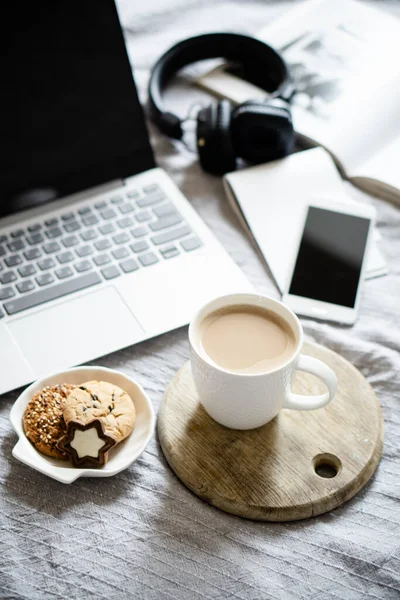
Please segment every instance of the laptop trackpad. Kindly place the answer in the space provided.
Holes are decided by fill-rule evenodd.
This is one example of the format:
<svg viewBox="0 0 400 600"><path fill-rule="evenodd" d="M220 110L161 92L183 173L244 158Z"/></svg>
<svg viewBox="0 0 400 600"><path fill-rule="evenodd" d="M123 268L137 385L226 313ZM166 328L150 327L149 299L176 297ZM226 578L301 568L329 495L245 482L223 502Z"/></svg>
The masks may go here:
<svg viewBox="0 0 400 600"><path fill-rule="evenodd" d="M18 319L7 325L26 359L35 372L37 376L53 370L58 370L87 361L132 344L143 337L143 330L113 285L66 301L56 306L45 308L37 313Z"/></svg>

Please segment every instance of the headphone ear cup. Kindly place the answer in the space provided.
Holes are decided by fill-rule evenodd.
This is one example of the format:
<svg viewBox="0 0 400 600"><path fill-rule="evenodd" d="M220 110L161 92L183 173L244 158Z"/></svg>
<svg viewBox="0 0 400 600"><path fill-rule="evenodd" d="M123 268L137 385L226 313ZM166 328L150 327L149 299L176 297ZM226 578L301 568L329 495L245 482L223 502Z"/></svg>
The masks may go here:
<svg viewBox="0 0 400 600"><path fill-rule="evenodd" d="M294 142L294 131L290 108L287 102L278 99L264 103L248 102L235 108L232 115L232 142L236 155L247 161L257 164L283 157L291 152Z"/></svg>
<svg viewBox="0 0 400 600"><path fill-rule="evenodd" d="M231 105L227 100L223 100L215 104L213 104L199 111L197 119L197 145L200 163L203 169L208 172L217 175L221 175L236 169L236 156L233 148L231 132L231 124L232 110Z"/></svg>

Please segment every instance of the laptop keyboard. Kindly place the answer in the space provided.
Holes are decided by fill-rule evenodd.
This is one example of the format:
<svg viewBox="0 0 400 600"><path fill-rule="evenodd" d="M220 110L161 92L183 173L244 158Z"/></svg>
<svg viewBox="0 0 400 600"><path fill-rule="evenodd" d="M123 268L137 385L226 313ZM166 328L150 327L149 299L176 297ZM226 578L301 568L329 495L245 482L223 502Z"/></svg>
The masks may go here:
<svg viewBox="0 0 400 600"><path fill-rule="evenodd" d="M164 260L169 260L183 253L195 250L203 244L158 185L154 184L139 190L115 192L107 199L79 205L74 209L68 209L54 217L46 216L25 228L18 228L8 234L0 234L0 318L6 314L12 315L55 299L151 266Z"/></svg>

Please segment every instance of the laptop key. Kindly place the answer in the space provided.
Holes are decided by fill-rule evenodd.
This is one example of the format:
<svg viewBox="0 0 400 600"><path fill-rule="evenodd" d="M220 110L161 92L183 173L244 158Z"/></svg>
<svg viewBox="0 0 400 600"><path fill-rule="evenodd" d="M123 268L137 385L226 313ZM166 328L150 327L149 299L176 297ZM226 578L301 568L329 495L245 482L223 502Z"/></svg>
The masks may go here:
<svg viewBox="0 0 400 600"><path fill-rule="evenodd" d="M200 247L202 244L201 240L196 236L185 240L181 242L181 246L182 246L184 250L188 252L196 249Z"/></svg>
<svg viewBox="0 0 400 600"><path fill-rule="evenodd" d="M20 237L24 235L24 230L22 229L18 229L20 230L16 230L12 232L11 233L11 237L16 238Z"/></svg>
<svg viewBox="0 0 400 600"><path fill-rule="evenodd" d="M27 241L29 245L34 245L42 242L44 238L43 237L40 233L35 233L31 235L26 237L26 241Z"/></svg>
<svg viewBox="0 0 400 600"><path fill-rule="evenodd" d="M172 245L173 246L168 246L160 249L161 255L162 253L163 258L167 259L172 258L176 256L180 253L178 248L176 246Z"/></svg>
<svg viewBox="0 0 400 600"><path fill-rule="evenodd" d="M136 238L139 238L144 236L147 235L148 231L147 227L143 226L142 227L138 227L132 230L131 231L132 236Z"/></svg>
<svg viewBox="0 0 400 600"><path fill-rule="evenodd" d="M100 212L100 217L101 215L102 219L107 220L114 218L117 214L113 209L109 208L109 209Z"/></svg>
<svg viewBox="0 0 400 600"><path fill-rule="evenodd" d="M129 217L125 217L125 218L118 220L117 223L118 227L122 228L123 229L131 226L134 224L133 220Z"/></svg>
<svg viewBox="0 0 400 600"><path fill-rule="evenodd" d="M89 214L82 217L82 222L83 222L85 226L90 226L98 223L99 221L99 220L96 215L92 214Z"/></svg>
<svg viewBox="0 0 400 600"><path fill-rule="evenodd" d="M18 265L22 263L22 259L21 256L17 255L11 255L4 259L5 264L9 267L13 267Z"/></svg>
<svg viewBox="0 0 400 600"><path fill-rule="evenodd" d="M56 285L51 286L8 302L4 303L4 307L9 315L15 314L22 311L70 294L87 288L102 282L100 275L95 272L90 272L75 278L69 279Z"/></svg>
<svg viewBox="0 0 400 600"><path fill-rule="evenodd" d="M139 268L139 266L136 260L132 259L128 259L128 260L120 262L119 265L125 273L129 273L135 271Z"/></svg>
<svg viewBox="0 0 400 600"><path fill-rule="evenodd" d="M156 221L150 224L150 228L154 231L159 231L166 228L176 225L182 221L182 219L179 214L175 214L173 215L167 216Z"/></svg>
<svg viewBox="0 0 400 600"><path fill-rule="evenodd" d="M129 203L125 203L119 206L119 210L121 213L122 214L126 214L134 211L135 210L133 204Z"/></svg>
<svg viewBox="0 0 400 600"><path fill-rule="evenodd" d="M30 264L28 264L18 268L18 271L21 277L26 277L32 275L36 273L36 269L34 265Z"/></svg>
<svg viewBox="0 0 400 600"><path fill-rule="evenodd" d="M166 203L154 208L153 211L157 217L161 218L161 217L176 213L177 211L175 207L172 203Z"/></svg>
<svg viewBox="0 0 400 600"><path fill-rule="evenodd" d="M0 283L4 284L8 284L16 280L18 278L17 277L14 271L8 271L0 275Z"/></svg>
<svg viewBox="0 0 400 600"><path fill-rule="evenodd" d="M100 201L96 203L94 204L96 205L94 205L96 209L102 209L106 207L107 205L106 201Z"/></svg>
<svg viewBox="0 0 400 600"><path fill-rule="evenodd" d="M108 239L102 239L94 243L94 245L96 248L96 249L100 251L103 250L110 248L112 244L111 243Z"/></svg>
<svg viewBox="0 0 400 600"><path fill-rule="evenodd" d="M55 273L59 280L60 279L64 279L73 275L73 272L71 268L67 266L68 267L62 267L58 269L55 270Z"/></svg>
<svg viewBox="0 0 400 600"><path fill-rule="evenodd" d="M131 199L132 198L137 198L139 195L138 191L134 190L131 190L126 193L126 196Z"/></svg>
<svg viewBox="0 0 400 600"><path fill-rule="evenodd" d="M7 244L7 246L10 252L17 252L20 250L25 248L25 243L20 239L16 239L16 240L11 242Z"/></svg>
<svg viewBox="0 0 400 600"><path fill-rule="evenodd" d="M115 259L119 260L125 258L130 254L129 250L125 247L120 247L112 251L112 254Z"/></svg>
<svg viewBox="0 0 400 600"><path fill-rule="evenodd" d="M107 223L99 227L99 230L101 234L106 235L115 231L115 228L113 224L111 223Z"/></svg>
<svg viewBox="0 0 400 600"><path fill-rule="evenodd" d="M61 236L62 235L62 231L59 227L55 227L53 228L45 231L46 235L49 239L53 239Z"/></svg>
<svg viewBox="0 0 400 600"><path fill-rule="evenodd" d="M15 296L15 292L12 287L6 287L8 288L4 288L0 289L0 301L3 301Z"/></svg>
<svg viewBox="0 0 400 600"><path fill-rule="evenodd" d="M72 252L68 251L57 255L57 259L60 264L64 264L68 262L71 262L75 258Z"/></svg>
<svg viewBox="0 0 400 600"><path fill-rule="evenodd" d="M33 260L39 258L41 255L41 251L38 249L40 248L33 248L28 250L23 253L26 259L29 260Z"/></svg>
<svg viewBox="0 0 400 600"><path fill-rule="evenodd" d="M132 250L132 251L136 253L144 251L148 249L149 249L149 245L145 240L141 240L130 245L130 247Z"/></svg>
<svg viewBox="0 0 400 600"><path fill-rule="evenodd" d="M82 208L78 210L78 213L83 216L89 214L91 211L90 207L82 207Z"/></svg>
<svg viewBox="0 0 400 600"><path fill-rule="evenodd" d="M148 211L141 211L135 215L135 217L138 222L144 222L152 219L152 216L150 212Z"/></svg>
<svg viewBox="0 0 400 600"><path fill-rule="evenodd" d="M5 288L1 288L0 286L0 301L6 300L7 299L13 296L15 296L15 292L12 287ZM1 308L1 304L0 306ZM1 314L0 316L1 318Z"/></svg>
<svg viewBox="0 0 400 600"><path fill-rule="evenodd" d="M36 276L36 281L40 286L44 286L49 284L53 282L54 280L54 278L52 274L50 273L45 273L41 275L40 274L37 278Z"/></svg>
<svg viewBox="0 0 400 600"><path fill-rule="evenodd" d="M159 188L158 184L150 184L143 187L143 191L146 193L150 193L159 190Z"/></svg>
<svg viewBox="0 0 400 600"><path fill-rule="evenodd" d="M1 235L0 236L0 243L3 243L7 241L7 235L3 234Z"/></svg>
<svg viewBox="0 0 400 600"><path fill-rule="evenodd" d="M43 247L42 247L46 254L48 254L56 252L60 250L60 244L59 246L58 242L50 242L48 243L43 245Z"/></svg>
<svg viewBox="0 0 400 600"><path fill-rule="evenodd" d="M147 253L139 255L138 260L139 258L139 260L143 266L148 266L154 264L159 261L158 257L152 252Z"/></svg>
<svg viewBox="0 0 400 600"><path fill-rule="evenodd" d="M3 246L0 246L0 257L5 255L6 253L6 251Z"/></svg>
<svg viewBox="0 0 400 600"><path fill-rule="evenodd" d="M57 218L52 218L45 221L45 225L48 227L51 227L57 224L58 220Z"/></svg>
<svg viewBox="0 0 400 600"><path fill-rule="evenodd" d="M109 199L112 204L120 204L124 201L123 200L122 196L115 196Z"/></svg>
<svg viewBox="0 0 400 600"><path fill-rule="evenodd" d="M122 244L128 242L130 239L128 235L124 232L121 233L116 235L112 238L115 244Z"/></svg>
<svg viewBox="0 0 400 600"><path fill-rule="evenodd" d="M64 226L64 230L68 233L81 229L81 224L76 221L70 221L72 222L67 222Z"/></svg>
<svg viewBox="0 0 400 600"><path fill-rule="evenodd" d="M93 229L90 229L86 231L83 231L80 235L83 241L89 241L97 238L98 236L97 232Z"/></svg>
<svg viewBox="0 0 400 600"><path fill-rule="evenodd" d="M138 206L142 208L156 204L157 204L165 200L165 195L161 192L157 192L155 193L149 194L140 199L137 200L137 202Z"/></svg>
<svg viewBox="0 0 400 600"><path fill-rule="evenodd" d="M93 253L93 250L91 246L89 245L85 245L76 249L76 254L80 257L84 257L89 255Z"/></svg>
<svg viewBox="0 0 400 600"><path fill-rule="evenodd" d="M63 245L67 248L78 244L79 242L79 240L77 236L73 235L63 239L62 242Z"/></svg>
<svg viewBox="0 0 400 600"><path fill-rule="evenodd" d="M41 259L37 264L41 270L46 270L55 266L55 261L50 257L47 258Z"/></svg>
<svg viewBox="0 0 400 600"><path fill-rule="evenodd" d="M120 275L120 271L119 270L115 265L111 265L111 266L105 268L101 270L101 272L103 276L106 280L112 279L119 276Z"/></svg>
<svg viewBox="0 0 400 600"><path fill-rule="evenodd" d="M78 273L90 270L92 267L91 263L87 260L85 260L75 263L75 268Z"/></svg>
<svg viewBox="0 0 400 600"><path fill-rule="evenodd" d="M161 245L175 240L183 237L191 233L190 226L185 225L176 229L170 230L166 232L161 233L151 238L152 242L156 245Z"/></svg>
<svg viewBox="0 0 400 600"><path fill-rule="evenodd" d="M73 212L69 212L62 215L61 218L64 221L69 221L75 218L75 216Z"/></svg>
<svg viewBox="0 0 400 600"><path fill-rule="evenodd" d="M40 230L42 227L42 225L38 223L37 223L30 226L28 226L28 231L32 233L33 233Z"/></svg>
<svg viewBox="0 0 400 600"><path fill-rule="evenodd" d="M26 293L34 289L35 287L34 283L30 280L26 280L17 284L17 288L20 293Z"/></svg>
<svg viewBox="0 0 400 600"><path fill-rule="evenodd" d="M104 254L97 255L94 259L93 258L94 262L97 266L101 266L106 264L110 262L112 260L111 259L108 254L104 253Z"/></svg>

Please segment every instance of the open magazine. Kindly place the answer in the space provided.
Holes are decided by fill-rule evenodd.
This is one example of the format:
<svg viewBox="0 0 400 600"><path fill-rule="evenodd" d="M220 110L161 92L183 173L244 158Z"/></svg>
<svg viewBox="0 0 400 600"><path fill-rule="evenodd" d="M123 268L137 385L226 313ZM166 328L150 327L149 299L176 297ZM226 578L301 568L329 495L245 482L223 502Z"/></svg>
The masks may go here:
<svg viewBox="0 0 400 600"><path fill-rule="evenodd" d="M400 203L400 169L398 165L400 154L400 69L397 61L400 56L400 20L381 11L352 0L306 0L258 32L256 36L278 50L286 60L297 90L292 105L294 124L300 143L311 146L320 144L331 153L343 174L358 186L372 193ZM237 103L253 99L266 99L267 93L232 74L229 65L221 64L195 81L198 86Z"/></svg>

